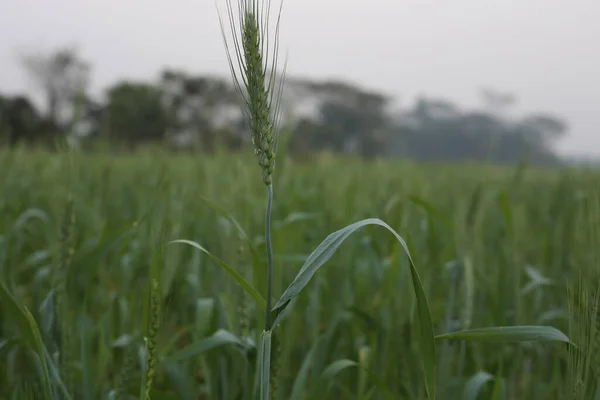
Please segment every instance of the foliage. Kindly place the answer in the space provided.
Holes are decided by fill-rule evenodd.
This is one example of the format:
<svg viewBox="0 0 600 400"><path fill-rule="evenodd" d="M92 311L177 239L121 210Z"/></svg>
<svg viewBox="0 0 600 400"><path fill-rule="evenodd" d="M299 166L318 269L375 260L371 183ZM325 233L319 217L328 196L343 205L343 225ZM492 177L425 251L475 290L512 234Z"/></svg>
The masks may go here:
<svg viewBox="0 0 600 400"><path fill-rule="evenodd" d="M89 63L81 58L75 49L61 48L46 54L27 54L21 60L25 70L38 89L42 91L46 104L46 117L54 126L65 128L76 112L75 107L77 100L87 89L91 73Z"/></svg>
<svg viewBox="0 0 600 400"><path fill-rule="evenodd" d="M515 97L484 90L482 97L482 109L463 110L448 100L422 97L408 107L396 107L392 96L348 82L287 77L281 105L281 125L289 131L288 152L299 157L321 151L361 155L367 158L380 156L406 158L429 161L490 161L500 163L515 163L523 159L540 164L554 164L560 161L553 151L555 140L568 133L568 123L551 113L536 113L511 119L506 116L506 109L515 103ZM116 82L108 88L104 99L94 99L87 91L87 82L91 76L90 67L74 50L60 49L45 55L28 56L24 65L43 91L45 99L45 111L36 108L26 96L0 98L0 123L0 142L12 146L19 144L51 144L61 137L74 134L90 151L107 141L117 148L125 144L132 149L141 144L157 143L175 150L188 149L211 153L222 147L237 150L250 141L235 84L222 77L196 74L172 68L162 70L154 81L127 80ZM277 81L284 77L265 72L266 83L274 88L272 95L279 96Z"/></svg>
<svg viewBox="0 0 600 400"><path fill-rule="evenodd" d="M204 253L184 245L163 246L169 241L184 237L199 243L251 284L265 266L264 187L258 179L253 154L182 157L141 153L131 157L2 152L0 156L0 280L12 299L36 321L45 349L48 374L44 374L39 342L27 339L23 314L8 313L3 300L0 316L0 396L15 400L46 391L43 376L50 376L52 389L60 399L66 388L73 399L139 394L143 375L152 377L151 398L252 398L264 316L261 307ZM429 304L434 335L470 330L450 335L458 339L436 341L436 398L584 399L583 394L594 393L598 357L597 330L588 316L596 314L597 227L600 222L600 194L597 173L578 170L558 171L484 166L429 166L393 161L363 162L356 159L327 158L306 165L279 157L273 207L274 296L279 298L317 245L329 234L356 220L375 215L404 237L416 264ZM353 234L289 304L270 340L278 351L275 399L359 397L363 399L425 399L417 305L412 289L410 264L397 240L384 229L365 227ZM489 343L460 341L460 336L478 336L480 327L553 326L566 333L585 354L560 342ZM148 375L144 336L153 335L153 374ZM56 287L54 275L61 264L65 283ZM73 221L66 238L57 235L67 221ZM152 278L161 281L149 303ZM61 262L66 248L73 251L70 263ZM541 337L562 340L563 336L547 331ZM539 338L539 332L528 330L529 338ZM214 199L216 209L200 198ZM500 330L496 339L511 339ZM71 192L73 219L68 217ZM66 303L71 313L60 313ZM508 328L508 335L522 335Z"/></svg>
<svg viewBox="0 0 600 400"><path fill-rule="evenodd" d="M107 94L108 102L106 109L106 129L111 139L116 142L123 142L133 145L140 143L159 140L163 137L167 124L167 115L161 104L161 92L151 85L140 83L124 82L109 89Z"/></svg>

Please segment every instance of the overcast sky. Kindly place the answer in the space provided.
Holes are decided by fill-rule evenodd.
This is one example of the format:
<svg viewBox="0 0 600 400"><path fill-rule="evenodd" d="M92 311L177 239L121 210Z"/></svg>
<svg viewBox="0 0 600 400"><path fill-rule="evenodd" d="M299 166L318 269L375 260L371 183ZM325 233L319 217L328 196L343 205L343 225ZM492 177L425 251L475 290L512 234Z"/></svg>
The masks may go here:
<svg viewBox="0 0 600 400"><path fill-rule="evenodd" d="M446 98L466 107L480 104L479 88L489 87L518 96L517 112L544 111L560 114L570 123L571 135L560 143L559 151L567 154L600 155L600 0L284 0L281 37L284 50L288 52L288 74L308 77L348 79L370 88L386 92L398 99L400 105L410 106L418 94ZM73 44L80 48L80 54L93 64L92 89L97 92L120 78L155 79L163 67L183 68L191 72L229 74L215 4L223 8L225 0L167 0L0 0L0 92L14 92L31 88L21 70L17 55L22 52Z"/></svg>

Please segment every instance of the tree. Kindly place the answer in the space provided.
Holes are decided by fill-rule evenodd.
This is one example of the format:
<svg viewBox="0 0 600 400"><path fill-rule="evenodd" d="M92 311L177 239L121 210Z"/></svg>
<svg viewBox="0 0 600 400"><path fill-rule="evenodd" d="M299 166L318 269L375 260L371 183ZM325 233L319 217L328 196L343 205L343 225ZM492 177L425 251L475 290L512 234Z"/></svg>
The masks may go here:
<svg viewBox="0 0 600 400"><path fill-rule="evenodd" d="M11 146L16 145L21 139L30 138L35 134L34 128L34 121L37 120L37 114L35 108L25 97L21 96L12 98L2 96L0 99L0 138Z"/></svg>
<svg viewBox="0 0 600 400"><path fill-rule="evenodd" d="M442 100L419 98L412 109L400 116L397 130L399 144L388 146L404 155L421 160L460 160L489 161L503 163L514 163L526 156L533 162L555 162L556 158L547 145L552 139L564 134L566 127L559 119L548 115L533 115L515 122L505 116L505 109L514 102L514 96L500 94L491 91L486 93L488 106L482 110L463 112L450 102Z"/></svg>
<svg viewBox="0 0 600 400"><path fill-rule="evenodd" d="M318 112L312 119L307 116L298 121L291 144L294 148L323 150L327 149L337 152L355 152L367 157L371 157L381 153L385 145L389 120L386 111L389 98L379 93L365 90L353 85L337 81L331 81L317 82L297 79L293 81L296 91L303 94L305 98L305 103L312 98L318 105ZM303 102L297 99L298 104Z"/></svg>
<svg viewBox="0 0 600 400"><path fill-rule="evenodd" d="M22 57L22 63L27 73L38 89L42 90L46 104L46 117L50 123L62 129L73 119L75 113L74 104L77 98L85 92L89 83L90 73L90 65L79 57L75 49L61 48L47 54L29 54Z"/></svg>
<svg viewBox="0 0 600 400"><path fill-rule="evenodd" d="M507 112L510 108L516 104L517 100L516 96L510 93L502 92L495 89L489 88L484 88L480 90L480 96L488 113L495 115L501 118L505 118Z"/></svg>
<svg viewBox="0 0 600 400"><path fill-rule="evenodd" d="M228 126L236 123L237 118L231 118L227 111L233 111L234 116L240 113L236 94L232 87L226 80L208 76L192 76L180 71L167 70L162 73L160 86L162 91L163 103L171 116L170 135L176 137L187 136L187 140L193 143L197 140L202 144L203 149L210 151L214 150L217 140L221 139L222 143L238 147L241 133L235 131L234 126Z"/></svg>
<svg viewBox="0 0 600 400"><path fill-rule="evenodd" d="M116 84L107 90L107 102L105 112L105 127L110 139L116 142L125 143L131 148L143 142L159 141L163 139L168 126L168 116L163 106L160 89L152 85L144 83L127 81Z"/></svg>
<svg viewBox="0 0 600 400"><path fill-rule="evenodd" d="M22 142L31 144L44 139L48 145L57 133L55 128L49 121L39 114L33 103L29 99L21 95L11 97L5 96L0 96L0 141L12 146Z"/></svg>
<svg viewBox="0 0 600 400"><path fill-rule="evenodd" d="M524 130L524 134L529 136L534 140L545 145L554 141L565 135L568 127L566 122L557 117L546 114L535 114L525 117L519 124L520 128Z"/></svg>

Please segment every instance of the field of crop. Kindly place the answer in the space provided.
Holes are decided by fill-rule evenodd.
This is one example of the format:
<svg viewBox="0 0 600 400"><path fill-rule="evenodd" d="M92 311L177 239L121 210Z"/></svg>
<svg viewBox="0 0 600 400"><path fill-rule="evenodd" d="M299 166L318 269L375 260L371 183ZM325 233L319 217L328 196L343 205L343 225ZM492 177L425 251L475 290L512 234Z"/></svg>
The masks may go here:
<svg viewBox="0 0 600 400"><path fill-rule="evenodd" d="M223 154L212 158L167 155L101 156L4 152L0 157L0 278L2 283L0 325L0 399L47 398L48 390L59 399L144 398L147 383L152 399L248 399L256 397L261 336L265 318L262 306L225 269L230 266L265 298L266 260L264 232L265 191L253 156ZM600 355L596 343L594 267L599 266L600 176L590 172L478 166L429 166L390 161L366 162L329 157L306 165L281 158L275 173L272 231L275 302L292 281L311 252L331 233L364 218L381 218L406 240L428 300L435 334L493 326L535 325L554 326L571 338L573 346L559 341L493 342L436 339L435 358L436 399L583 399L594 394ZM408 259L393 234L379 226L368 226L353 232L293 301L272 335L271 388L274 399L425 399L424 350ZM195 241L219 260L186 243L166 243L179 239Z"/></svg>

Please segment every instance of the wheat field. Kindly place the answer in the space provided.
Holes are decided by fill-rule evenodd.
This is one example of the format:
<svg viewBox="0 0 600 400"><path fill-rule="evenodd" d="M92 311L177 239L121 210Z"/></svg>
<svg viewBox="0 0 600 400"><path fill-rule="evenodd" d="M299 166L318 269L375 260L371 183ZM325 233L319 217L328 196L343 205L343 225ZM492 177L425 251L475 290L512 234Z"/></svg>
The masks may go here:
<svg viewBox="0 0 600 400"><path fill-rule="evenodd" d="M183 156L152 154L125 156L16 152L0 153L0 277L3 287L0 320L0 399L61 398L81 399L134 398L173 399L257 399L258 361L264 316L257 301L219 263L226 264L264 297L265 285L264 190L252 155ZM272 213L273 293L276 300L293 280L310 253L331 233L364 218L381 218L405 239L423 284L435 335L459 330L502 326L548 326L564 332L574 344L551 340L534 341L436 340L435 365L436 399L594 399L599 355L595 328L599 227L600 181L597 172L570 170L539 170L523 165L511 168L474 165L422 165L396 161L366 162L352 158L324 157L312 163L295 162L281 154L276 170ZM384 229L367 226L350 235L293 301L271 337L271 393L273 399L426 399L417 305L408 260L398 241ZM211 254L190 246L168 242L180 239L194 241Z"/></svg>

